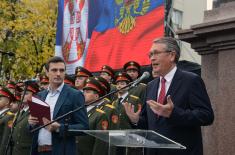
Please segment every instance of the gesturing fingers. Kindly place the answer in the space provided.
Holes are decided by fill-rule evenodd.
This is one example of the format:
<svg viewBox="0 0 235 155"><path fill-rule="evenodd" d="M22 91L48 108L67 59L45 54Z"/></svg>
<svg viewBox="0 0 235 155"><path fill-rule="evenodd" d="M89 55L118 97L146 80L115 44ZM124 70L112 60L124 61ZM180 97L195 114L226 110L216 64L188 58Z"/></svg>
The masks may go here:
<svg viewBox="0 0 235 155"><path fill-rule="evenodd" d="M131 121L131 122L136 123L137 123L139 119L139 115L141 110L141 107L140 109L139 107L137 112L134 111L135 108L134 105L131 104L127 102L126 102L122 105L124 105L124 109L125 109L127 115Z"/></svg>
<svg viewBox="0 0 235 155"><path fill-rule="evenodd" d="M152 100L147 101L148 104L153 112L159 116L167 117L171 117L170 116L174 107L174 105L169 95L167 98L167 103L164 105Z"/></svg>
<svg viewBox="0 0 235 155"><path fill-rule="evenodd" d="M136 113L138 115L139 115L142 109L142 108L141 104L138 104L138 109Z"/></svg>
<svg viewBox="0 0 235 155"><path fill-rule="evenodd" d="M147 103L150 107L152 111L156 114L160 116L162 116L162 112L164 111L164 105L161 104L157 102L152 100L148 100Z"/></svg>
<svg viewBox="0 0 235 155"><path fill-rule="evenodd" d="M174 106L173 102L170 95L168 95L167 98L167 103L170 107L170 108Z"/></svg>

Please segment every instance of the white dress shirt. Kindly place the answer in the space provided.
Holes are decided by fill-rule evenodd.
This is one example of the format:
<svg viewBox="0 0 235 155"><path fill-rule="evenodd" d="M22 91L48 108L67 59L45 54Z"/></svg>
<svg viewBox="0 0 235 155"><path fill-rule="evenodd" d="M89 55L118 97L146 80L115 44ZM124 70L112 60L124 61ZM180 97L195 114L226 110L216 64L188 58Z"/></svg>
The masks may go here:
<svg viewBox="0 0 235 155"><path fill-rule="evenodd" d="M63 82L56 90L52 91L52 90L49 85L48 90L49 92L48 93L45 101L50 107L51 121L53 118L53 114L56 103L60 94L63 88L64 84ZM38 140L38 144L39 146L46 145L52 145L52 136L51 132L47 130L44 128L43 128L39 130Z"/></svg>
<svg viewBox="0 0 235 155"><path fill-rule="evenodd" d="M166 77L164 77L166 81L165 86L166 90L165 88L165 93L166 95L168 91L171 84L173 78L177 69L176 65L169 73L164 76ZM161 79L163 78L161 75L158 89L158 96L159 98L161 87Z"/></svg>
<svg viewBox="0 0 235 155"><path fill-rule="evenodd" d="M86 107L87 111L87 113L95 107L94 105L90 105Z"/></svg>

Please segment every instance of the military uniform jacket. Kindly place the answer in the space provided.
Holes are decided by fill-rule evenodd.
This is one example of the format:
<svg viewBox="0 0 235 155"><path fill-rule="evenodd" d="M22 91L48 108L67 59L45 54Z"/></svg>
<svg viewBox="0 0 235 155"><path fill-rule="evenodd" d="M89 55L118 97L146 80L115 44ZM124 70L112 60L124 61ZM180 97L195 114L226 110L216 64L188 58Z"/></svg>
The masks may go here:
<svg viewBox="0 0 235 155"><path fill-rule="evenodd" d="M118 112L115 106L112 105L111 101L107 98L103 99L102 105L101 103L98 107L98 108L104 111L108 117L109 123L109 130L116 130L118 129L119 121L119 117Z"/></svg>
<svg viewBox="0 0 235 155"><path fill-rule="evenodd" d="M4 154L8 140L8 139L11 129L13 123L14 115L15 114L11 113L8 109L4 114L4 115L0 120L0 126L2 127L0 127L2 131L1 132L0 147L0 153L1 155Z"/></svg>
<svg viewBox="0 0 235 155"><path fill-rule="evenodd" d="M110 92L116 91L117 90L116 85L111 83L110 86ZM115 98L115 94L112 94L106 97L110 100L113 100Z"/></svg>
<svg viewBox="0 0 235 155"><path fill-rule="evenodd" d="M129 89L129 94L139 97L141 101L142 106L145 100L146 91L146 87L147 85L143 83L140 83L140 84L130 90Z"/></svg>
<svg viewBox="0 0 235 155"><path fill-rule="evenodd" d="M112 105L115 106L118 112L119 118L119 122L118 129L132 129L132 126L130 121L125 111L123 104L125 102L127 102L133 105L134 105L135 109L134 108L135 112L138 110L138 107L141 107L141 102L139 97L129 94L128 94L125 99L123 99L120 103L119 99L117 99L114 101L113 101Z"/></svg>
<svg viewBox="0 0 235 155"><path fill-rule="evenodd" d="M4 129L4 123L5 123L4 119L3 119L5 115L6 115L9 110L10 109L7 110L3 113L0 115L0 138L1 140L3 135Z"/></svg>
<svg viewBox="0 0 235 155"><path fill-rule="evenodd" d="M30 154L30 150L32 142L32 136L28 128L28 121L29 111L27 110L28 111L21 112L17 120L16 125L14 129L13 136L14 145L13 150L13 155L28 155Z"/></svg>
<svg viewBox="0 0 235 155"><path fill-rule="evenodd" d="M78 136L77 140L78 142L78 154L81 155L103 155L107 154L108 150L108 145L104 142L98 139L88 135L84 136ZM108 128L108 118L104 111L95 107L88 112L89 125L89 129L92 130L107 130Z"/></svg>

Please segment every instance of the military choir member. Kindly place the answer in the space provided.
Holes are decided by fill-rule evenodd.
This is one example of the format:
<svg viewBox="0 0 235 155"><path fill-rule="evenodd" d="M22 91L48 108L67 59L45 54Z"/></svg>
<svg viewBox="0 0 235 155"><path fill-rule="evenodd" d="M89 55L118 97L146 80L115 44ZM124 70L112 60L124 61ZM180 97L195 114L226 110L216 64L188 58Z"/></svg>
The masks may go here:
<svg viewBox="0 0 235 155"><path fill-rule="evenodd" d="M101 101L97 101L97 99L104 95L105 91L100 84L96 79L91 77L87 81L85 86L83 89L85 98L85 102L87 107L87 111L89 120L89 129L92 130L108 130L109 128L109 124L108 117L104 111L96 107L103 102ZM77 140L78 140L78 154L81 155L95 155L100 154L104 155L107 154L108 146L106 143L96 138L86 135L88 136L79 136Z"/></svg>
<svg viewBox="0 0 235 155"><path fill-rule="evenodd" d="M11 129L12 123L13 125L14 112L13 114L10 110L10 105L15 99L14 95L8 88L4 87L3 86L0 90L0 154L4 154L6 147L7 142L9 133Z"/></svg>
<svg viewBox="0 0 235 155"><path fill-rule="evenodd" d="M89 77L93 77L92 73L85 68L80 66L76 68L75 71L75 86L78 90L83 91L83 87L85 86L86 82L86 81Z"/></svg>
<svg viewBox="0 0 235 155"><path fill-rule="evenodd" d="M25 95L23 99L23 106L16 121L16 123L13 134L13 140L14 144L13 151L13 155L29 155L32 142L32 135L29 130L28 127L28 123L29 109L27 102L32 99L32 96L39 92L39 85L35 82L31 82L33 83L29 83L26 88L26 92Z"/></svg>
<svg viewBox="0 0 235 155"><path fill-rule="evenodd" d="M134 95L130 94L128 90L130 88L123 88L126 87L131 81L132 83L132 79L127 73L123 72L119 72L121 73L118 73L115 79L116 87L117 85L117 90L119 90L117 93L117 99L113 101L112 105L113 104L117 110L119 115L118 114L119 122L118 128L119 130L132 129L133 127L125 111L124 105L122 104L126 103L131 104L134 106L134 111L137 112L142 107L142 103L139 97ZM127 148L129 149L122 148L118 147L120 148L117 148L117 154L122 154L126 153L129 155L138 155L142 154L142 149L134 148Z"/></svg>
<svg viewBox="0 0 235 155"><path fill-rule="evenodd" d="M132 81L134 81L138 79L141 75L141 68L140 64L135 61L130 61L126 63L123 67L124 72L125 72L131 77ZM130 90L129 93L135 96L139 97L143 104L144 100L146 91L146 84L142 83L139 83L138 85Z"/></svg>

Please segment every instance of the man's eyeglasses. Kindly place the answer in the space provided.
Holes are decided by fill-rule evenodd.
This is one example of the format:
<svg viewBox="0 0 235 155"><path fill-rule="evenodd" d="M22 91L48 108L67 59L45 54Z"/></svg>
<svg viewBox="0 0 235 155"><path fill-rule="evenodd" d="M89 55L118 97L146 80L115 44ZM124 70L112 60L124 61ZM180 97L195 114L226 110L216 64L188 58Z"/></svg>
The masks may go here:
<svg viewBox="0 0 235 155"><path fill-rule="evenodd" d="M170 53L172 51L153 51L149 53L148 52L148 57L151 58L151 57L156 55L157 56L161 54L162 53Z"/></svg>

